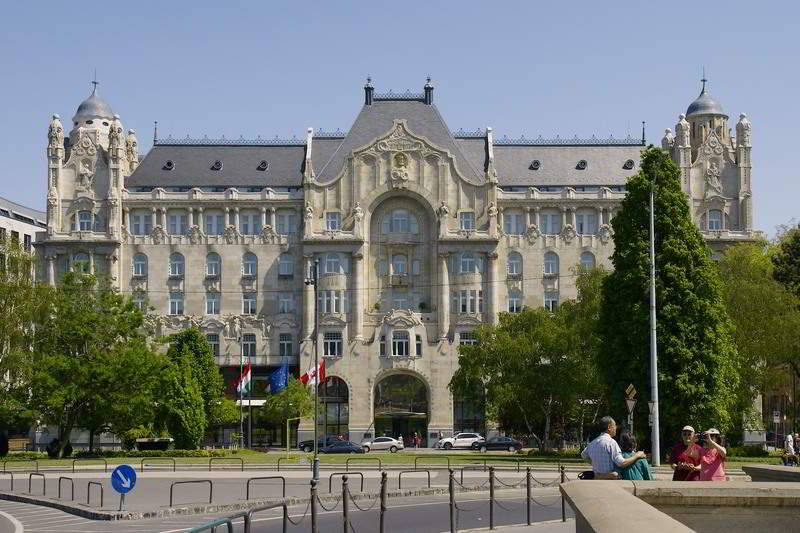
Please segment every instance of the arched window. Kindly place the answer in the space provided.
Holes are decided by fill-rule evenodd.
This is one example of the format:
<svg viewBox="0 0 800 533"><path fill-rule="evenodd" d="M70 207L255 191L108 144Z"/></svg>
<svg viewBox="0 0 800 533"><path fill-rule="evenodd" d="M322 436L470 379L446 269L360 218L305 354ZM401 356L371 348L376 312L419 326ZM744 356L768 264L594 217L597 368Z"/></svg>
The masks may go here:
<svg viewBox="0 0 800 533"><path fill-rule="evenodd" d="M134 255L133 260L133 276L138 277L145 278L148 274L148 268L147 255L139 253Z"/></svg>
<svg viewBox="0 0 800 533"><path fill-rule="evenodd" d="M392 256L392 275L407 275L407 257L402 254L396 254Z"/></svg>
<svg viewBox="0 0 800 533"><path fill-rule="evenodd" d="M708 230L713 231L719 231L723 229L723 218L722 211L714 209L716 210L710 210L708 214Z"/></svg>
<svg viewBox="0 0 800 533"><path fill-rule="evenodd" d="M293 276L294 272L294 258L291 254L285 253L280 255L279 260L279 276L287 276L285 277Z"/></svg>
<svg viewBox="0 0 800 533"><path fill-rule="evenodd" d="M179 253L174 253L170 255L169 264L169 276L172 277L182 278L185 274L185 263L183 255Z"/></svg>
<svg viewBox="0 0 800 533"><path fill-rule="evenodd" d="M544 256L544 274L547 276L553 276L558 275L559 271L559 259L557 254L553 252L547 252Z"/></svg>
<svg viewBox="0 0 800 533"><path fill-rule="evenodd" d="M89 211L80 211L78 214L78 227L79 231L92 231L92 213Z"/></svg>
<svg viewBox="0 0 800 533"><path fill-rule="evenodd" d="M206 277L218 277L221 273L221 260L220 256L216 253L211 253L207 254L206 265Z"/></svg>
<svg viewBox="0 0 800 533"><path fill-rule="evenodd" d="M340 257L338 253L328 253L325 258L325 262L324 269L325 273L330 274L336 274L341 273L342 269Z"/></svg>
<svg viewBox="0 0 800 533"><path fill-rule="evenodd" d="M582 269L586 270L590 270L595 268L596 262L595 257L593 253L588 251L586 251L581 254L580 259L580 265Z"/></svg>
<svg viewBox="0 0 800 533"><path fill-rule="evenodd" d="M508 304L507 309L509 313L518 313L522 311L522 292L515 290L511 290L508 294Z"/></svg>
<svg viewBox="0 0 800 533"><path fill-rule="evenodd" d="M256 255L248 251L243 257L243 266L242 270L243 276L250 277L256 277L257 275L258 261Z"/></svg>
<svg viewBox="0 0 800 533"><path fill-rule="evenodd" d="M82 253L76 253L73 257L73 272L83 273L87 274L90 273L90 265L89 254L80 252Z"/></svg>
<svg viewBox="0 0 800 533"><path fill-rule="evenodd" d="M522 256L517 252L511 252L508 257L507 264L507 273L509 277L516 278L522 276L522 265L523 267Z"/></svg>

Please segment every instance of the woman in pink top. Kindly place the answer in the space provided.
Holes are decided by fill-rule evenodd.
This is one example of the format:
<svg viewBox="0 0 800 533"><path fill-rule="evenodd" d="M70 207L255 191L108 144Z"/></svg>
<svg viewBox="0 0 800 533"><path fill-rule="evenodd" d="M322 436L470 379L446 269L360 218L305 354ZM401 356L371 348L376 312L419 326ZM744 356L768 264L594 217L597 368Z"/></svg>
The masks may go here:
<svg viewBox="0 0 800 533"><path fill-rule="evenodd" d="M726 481L726 476L724 466L726 455L726 449L720 443L720 432L716 429L712 428L705 432L703 448L704 452L701 458L701 469L698 481Z"/></svg>

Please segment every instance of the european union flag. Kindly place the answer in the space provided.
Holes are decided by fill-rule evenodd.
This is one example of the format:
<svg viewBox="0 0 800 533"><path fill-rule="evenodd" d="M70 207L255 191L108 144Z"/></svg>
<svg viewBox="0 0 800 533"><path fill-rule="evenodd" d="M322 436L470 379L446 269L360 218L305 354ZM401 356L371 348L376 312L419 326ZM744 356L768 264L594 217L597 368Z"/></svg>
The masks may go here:
<svg viewBox="0 0 800 533"><path fill-rule="evenodd" d="M269 378L270 394L276 394L288 386L288 362L284 357L284 361L281 366L270 373Z"/></svg>

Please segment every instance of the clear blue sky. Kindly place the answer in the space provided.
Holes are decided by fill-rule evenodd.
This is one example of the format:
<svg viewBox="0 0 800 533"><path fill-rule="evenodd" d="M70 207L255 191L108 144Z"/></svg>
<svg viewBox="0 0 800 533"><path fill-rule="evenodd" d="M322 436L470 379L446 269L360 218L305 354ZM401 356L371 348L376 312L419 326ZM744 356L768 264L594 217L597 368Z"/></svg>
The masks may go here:
<svg viewBox="0 0 800 533"><path fill-rule="evenodd" d="M151 145L153 120L158 120L160 136L302 136L307 127L348 130L361 105L364 78L371 74L376 90L420 90L428 73L436 86L435 101L452 130L493 126L498 136L640 135L642 119L647 121L647 139L656 144L699 92L701 68L705 64L712 93L733 120L746 111L753 124L753 179L756 227L772 234L776 225L797 217L800 194L796 157L800 76L797 67L800 8L793 2L460 2L172 2L155 2L15 2L5 5L0 49L2 126L0 130L0 195L43 210L46 193L46 134L50 113L58 113L68 122L89 91L93 71L96 67L102 95L121 116L125 128L135 128L144 151Z"/></svg>

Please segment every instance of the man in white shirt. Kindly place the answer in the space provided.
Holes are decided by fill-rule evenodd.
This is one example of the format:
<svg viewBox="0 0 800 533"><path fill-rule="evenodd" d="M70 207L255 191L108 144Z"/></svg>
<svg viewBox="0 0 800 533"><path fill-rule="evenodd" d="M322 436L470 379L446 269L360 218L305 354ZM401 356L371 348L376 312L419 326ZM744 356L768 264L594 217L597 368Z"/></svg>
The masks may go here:
<svg viewBox="0 0 800 533"><path fill-rule="evenodd" d="M795 454L795 445L798 444L794 442L793 437L791 433L787 433L785 436L784 454L782 458L784 465L789 465L797 462L797 458Z"/></svg>
<svg viewBox="0 0 800 533"><path fill-rule="evenodd" d="M645 458L645 454L642 450L627 459L623 458L621 450L618 444L613 438L616 434L616 423L609 415L600 420L601 427L606 429L582 451L581 456L590 461L595 479L617 479L618 475L614 470L615 466L619 468L626 468L640 459Z"/></svg>

